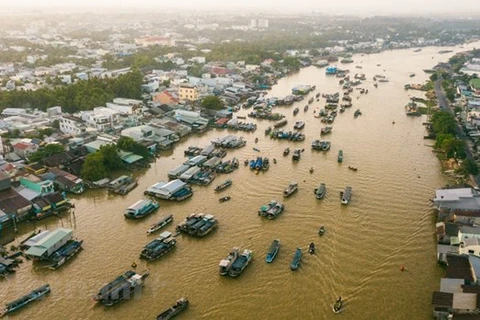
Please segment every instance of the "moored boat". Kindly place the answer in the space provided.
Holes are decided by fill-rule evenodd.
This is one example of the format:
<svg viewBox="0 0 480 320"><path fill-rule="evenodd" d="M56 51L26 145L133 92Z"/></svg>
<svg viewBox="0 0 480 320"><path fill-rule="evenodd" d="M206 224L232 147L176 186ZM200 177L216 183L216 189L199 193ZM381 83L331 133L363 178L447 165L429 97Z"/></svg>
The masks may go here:
<svg viewBox="0 0 480 320"><path fill-rule="evenodd" d="M348 170L349 169L353 171L357 171L359 169L355 166L350 166L352 165L348 166Z"/></svg>
<svg viewBox="0 0 480 320"><path fill-rule="evenodd" d="M51 292L49 284L46 284L42 286L19 298L15 300L5 304L5 308L0 311L0 318L7 314L18 310L24 307L28 304L41 298Z"/></svg>
<svg viewBox="0 0 480 320"><path fill-rule="evenodd" d="M183 232L189 235L193 236L202 237L208 234L212 231L217 228L218 222L213 215L210 214L194 213L189 215L186 219L179 224L176 229L179 232Z"/></svg>
<svg viewBox="0 0 480 320"><path fill-rule="evenodd" d="M229 179L225 181L219 185L214 188L215 192L218 192L232 185L232 181L233 180Z"/></svg>
<svg viewBox="0 0 480 320"><path fill-rule="evenodd" d="M341 150L339 150L337 158L337 162L341 163L343 160L343 151Z"/></svg>
<svg viewBox="0 0 480 320"><path fill-rule="evenodd" d="M322 136L323 134L327 134L331 132L333 128L334 127L329 126L325 126L327 127L321 128L321 132Z"/></svg>
<svg viewBox="0 0 480 320"><path fill-rule="evenodd" d="M142 218L151 213L155 211L159 208L159 204L155 201L146 199L143 199L138 201L132 205L128 207L124 215L127 218L133 219L137 219Z"/></svg>
<svg viewBox="0 0 480 320"><path fill-rule="evenodd" d="M294 256L290 265L290 268L292 271L297 270L300 265L300 264L302 257L303 254L301 248L297 248L294 254Z"/></svg>
<svg viewBox="0 0 480 320"><path fill-rule="evenodd" d="M248 265L252 259L253 255L253 251L249 250L250 249L245 249L242 254L236 260L232 265L230 269L228 274L232 277L236 277L240 275Z"/></svg>
<svg viewBox="0 0 480 320"><path fill-rule="evenodd" d="M152 225L151 226L149 230L147 230L147 233L150 234L155 232L159 230L168 224L173 221L173 215L171 214L169 214L156 223Z"/></svg>
<svg viewBox="0 0 480 320"><path fill-rule="evenodd" d="M290 153L290 149L287 147L285 150L284 148L283 155L286 156Z"/></svg>
<svg viewBox="0 0 480 320"><path fill-rule="evenodd" d="M285 197L289 197L290 196L295 192L298 190L298 183L294 182L291 182L283 192L283 196Z"/></svg>
<svg viewBox="0 0 480 320"><path fill-rule="evenodd" d="M48 267L49 269L54 270L62 266L65 262L69 260L79 252L82 248L83 240L72 240L63 246L58 250L52 254L52 256L48 258L54 263Z"/></svg>
<svg viewBox="0 0 480 320"><path fill-rule="evenodd" d="M299 161L301 157L301 150L299 149L295 149L292 156L292 160L295 161Z"/></svg>
<svg viewBox="0 0 480 320"><path fill-rule="evenodd" d="M326 184L324 183L320 183L320 185L316 188L314 190L315 195L317 199L321 199L325 196L326 190Z"/></svg>
<svg viewBox="0 0 480 320"><path fill-rule="evenodd" d="M177 315L183 311L188 307L189 301L185 298L182 297L171 307L157 316L157 320L168 320L173 318Z"/></svg>
<svg viewBox="0 0 480 320"><path fill-rule="evenodd" d="M360 110L361 109L357 109L354 114L354 118L356 118L360 115L362 114Z"/></svg>
<svg viewBox="0 0 480 320"><path fill-rule="evenodd" d="M219 271L220 275L227 275L229 272L233 263L236 261L239 256L239 250L241 250L237 247L234 247L230 252L226 259L222 259L219 264Z"/></svg>
<svg viewBox="0 0 480 320"><path fill-rule="evenodd" d="M293 111L293 115L294 115L298 114L299 110L299 108L295 108Z"/></svg>
<svg viewBox="0 0 480 320"><path fill-rule="evenodd" d="M305 122L301 121L297 121L296 123L295 121L294 128L295 129L300 130L304 128L305 126Z"/></svg>
<svg viewBox="0 0 480 320"><path fill-rule="evenodd" d="M275 239L270 246L267 253L266 259L265 259L267 263L272 263L275 258L279 250L280 244L280 240L276 239Z"/></svg>

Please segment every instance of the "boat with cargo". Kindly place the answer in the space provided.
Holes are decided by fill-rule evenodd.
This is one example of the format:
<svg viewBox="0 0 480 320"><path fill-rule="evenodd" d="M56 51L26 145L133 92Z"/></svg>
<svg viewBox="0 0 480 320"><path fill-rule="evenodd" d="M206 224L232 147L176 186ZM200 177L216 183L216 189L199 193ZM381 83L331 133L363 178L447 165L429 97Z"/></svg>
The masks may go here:
<svg viewBox="0 0 480 320"><path fill-rule="evenodd" d="M227 180L215 187L215 192L219 192L219 191L223 190L232 185L232 181L233 180L229 179Z"/></svg>
<svg viewBox="0 0 480 320"><path fill-rule="evenodd" d="M283 204L274 200L271 200L268 204L263 206L259 208L258 215L261 216L266 217L266 218L271 220L276 218L277 217L283 212L284 208L285 208Z"/></svg>
<svg viewBox="0 0 480 320"><path fill-rule="evenodd" d="M140 295L140 291L139 289L143 286L145 278L147 278L149 274L148 271L142 274L138 274L133 271L126 271L124 274L116 278L112 281L101 288L98 292L93 298L96 301L101 303L106 306L112 306L117 303L123 300L132 300L136 295Z"/></svg>
<svg viewBox="0 0 480 320"><path fill-rule="evenodd" d="M125 175L123 175L108 183L108 191L110 192L119 194L124 195L128 193L135 188L138 184L138 183L137 179L136 179L131 176Z"/></svg>
<svg viewBox="0 0 480 320"><path fill-rule="evenodd" d="M218 222L213 215L209 214L197 213L193 213L188 216L176 228L177 232L182 232L192 236L202 237L205 236L218 227Z"/></svg>
<svg viewBox="0 0 480 320"><path fill-rule="evenodd" d="M239 256L239 253L240 249L238 247L234 247L230 252L226 258L227 259L222 259L219 264L219 273L224 276L228 274L231 268L232 264L236 261Z"/></svg>
<svg viewBox="0 0 480 320"><path fill-rule="evenodd" d="M326 192L326 184L324 183L320 183L320 185L316 188L314 190L315 195L317 199L321 199L325 196Z"/></svg>
<svg viewBox="0 0 480 320"><path fill-rule="evenodd" d="M140 259L143 259L148 261L152 261L157 259L164 255L170 251L175 247L176 243L176 239L172 236L171 232L165 231L160 234L158 238L154 239L145 246L140 255Z"/></svg>
<svg viewBox="0 0 480 320"><path fill-rule="evenodd" d="M290 269L293 271L298 269L300 265L303 253L301 248L297 248L294 254L292 261L290 265Z"/></svg>
<svg viewBox="0 0 480 320"><path fill-rule="evenodd" d="M340 194L341 199L341 203L347 205L350 201L352 193L352 188L349 186L347 186L344 191L343 190Z"/></svg>
<svg viewBox="0 0 480 320"><path fill-rule="evenodd" d="M188 184L184 182L179 179L177 179L167 182L161 181L153 185L146 190L145 190L144 194L157 198L165 200L177 201L181 201L186 199L193 195L192 189Z"/></svg>
<svg viewBox="0 0 480 320"><path fill-rule="evenodd" d="M343 151L341 150L338 151L337 162L341 163L343 160Z"/></svg>
<svg viewBox="0 0 480 320"><path fill-rule="evenodd" d="M290 196L298 190L298 183L295 182L291 182L283 192L283 196L285 197L289 197Z"/></svg>
<svg viewBox="0 0 480 320"><path fill-rule="evenodd" d="M245 269L251 261L253 257L253 251L249 250L250 249L245 249L243 252L233 263L229 271L229 276L234 277L238 277Z"/></svg>
<svg viewBox="0 0 480 320"><path fill-rule="evenodd" d="M79 252L82 248L83 240L72 240L60 248L60 249L53 253L49 260L53 262L49 267L49 269L54 270L58 268L64 264Z"/></svg>
<svg viewBox="0 0 480 320"><path fill-rule="evenodd" d="M143 199L136 202L127 208L124 214L125 217L131 219L138 219L142 218L155 211L161 206L155 201L147 199Z"/></svg>

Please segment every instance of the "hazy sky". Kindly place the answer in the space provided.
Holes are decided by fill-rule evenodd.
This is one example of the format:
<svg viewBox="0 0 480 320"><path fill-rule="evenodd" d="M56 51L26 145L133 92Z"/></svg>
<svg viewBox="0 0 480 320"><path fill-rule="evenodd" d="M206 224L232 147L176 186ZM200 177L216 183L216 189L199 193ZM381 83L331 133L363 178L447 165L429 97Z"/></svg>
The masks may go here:
<svg viewBox="0 0 480 320"><path fill-rule="evenodd" d="M248 9L255 8L271 8L278 12L279 10L312 11L336 14L340 13L379 14L403 14L410 13L414 14L427 13L476 14L480 13L480 0L379 0L256 0L239 0L235 1L223 0L13 0L3 4L3 6L21 7L43 7L47 6L64 7L95 7L99 8L111 7L120 9L127 8L143 9L147 7L161 9L166 7L201 8L244 8Z"/></svg>

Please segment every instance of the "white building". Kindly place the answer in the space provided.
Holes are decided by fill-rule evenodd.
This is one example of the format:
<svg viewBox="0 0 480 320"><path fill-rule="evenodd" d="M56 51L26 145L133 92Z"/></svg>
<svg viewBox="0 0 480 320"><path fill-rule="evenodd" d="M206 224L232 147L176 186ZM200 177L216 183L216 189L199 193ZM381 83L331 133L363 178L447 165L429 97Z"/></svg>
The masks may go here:
<svg viewBox="0 0 480 320"><path fill-rule="evenodd" d="M256 28L257 26L257 20L255 19L251 19L249 25L250 28Z"/></svg>
<svg viewBox="0 0 480 320"><path fill-rule="evenodd" d="M269 26L269 20L267 19L258 19L258 28L268 28Z"/></svg>
<svg viewBox="0 0 480 320"><path fill-rule="evenodd" d="M117 111L122 114L138 114L141 112L143 105L142 101L140 100L121 98L115 98L114 100L113 98L113 103L107 103L106 106L108 108Z"/></svg>
<svg viewBox="0 0 480 320"><path fill-rule="evenodd" d="M96 129L100 132L107 131L113 129L118 122L120 116L120 112L109 108L103 107L97 107L90 111L85 111L81 112L81 117L84 122L89 126Z"/></svg>
<svg viewBox="0 0 480 320"><path fill-rule="evenodd" d="M74 117L70 115L62 115L62 116L59 120L59 125L60 131L66 134L70 134L75 135L80 134L86 132L86 127L82 120L80 118Z"/></svg>
<svg viewBox="0 0 480 320"><path fill-rule="evenodd" d="M138 142L146 140L153 138L154 134L154 129L151 127L147 125L143 125L139 126L125 129L121 131L121 136L129 137Z"/></svg>

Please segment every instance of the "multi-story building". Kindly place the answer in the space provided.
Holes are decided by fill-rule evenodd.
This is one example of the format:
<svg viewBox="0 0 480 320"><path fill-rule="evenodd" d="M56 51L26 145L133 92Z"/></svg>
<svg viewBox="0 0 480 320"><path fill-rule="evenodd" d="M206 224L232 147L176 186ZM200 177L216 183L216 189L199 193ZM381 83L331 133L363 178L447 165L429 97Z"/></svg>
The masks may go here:
<svg viewBox="0 0 480 320"><path fill-rule="evenodd" d="M188 100L193 101L198 99L198 91L196 87L190 84L181 84L179 87L179 98L182 100Z"/></svg>
<svg viewBox="0 0 480 320"><path fill-rule="evenodd" d="M77 135L86 132L86 127L81 118L78 118L71 115L64 114L59 120L59 125L60 131L66 134L70 134Z"/></svg>
<svg viewBox="0 0 480 320"><path fill-rule="evenodd" d="M267 19L258 19L258 28L268 28L269 26L269 20Z"/></svg>
<svg viewBox="0 0 480 320"><path fill-rule="evenodd" d="M114 129L114 127L118 122L120 116L120 112L114 110L109 108L103 107L97 107L90 111L85 111L81 113L82 119L88 126L96 129L100 132L108 131Z"/></svg>

